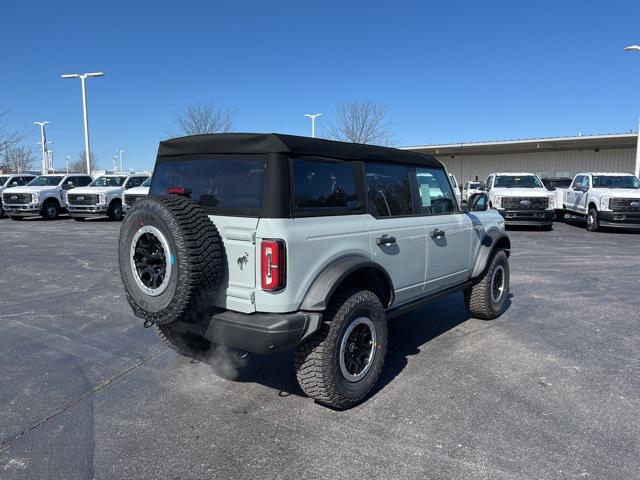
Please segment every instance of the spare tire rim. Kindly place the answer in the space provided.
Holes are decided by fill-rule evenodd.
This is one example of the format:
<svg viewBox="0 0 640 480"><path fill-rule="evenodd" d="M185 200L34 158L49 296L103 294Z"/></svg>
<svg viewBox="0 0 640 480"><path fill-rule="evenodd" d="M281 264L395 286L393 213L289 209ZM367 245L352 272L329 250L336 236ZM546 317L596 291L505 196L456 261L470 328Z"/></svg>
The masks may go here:
<svg viewBox="0 0 640 480"><path fill-rule="evenodd" d="M172 269L172 257L166 237L155 226L144 226L137 231L132 240L130 251L130 260L133 276L138 286L142 291L151 296L157 296L163 293L168 286Z"/></svg>
<svg viewBox="0 0 640 480"><path fill-rule="evenodd" d="M352 322L343 335L339 355L339 361L341 373L347 381L354 383L359 381L367 374L371 367L375 355L376 345L376 331L371 319L364 317L359 317Z"/></svg>
<svg viewBox="0 0 640 480"><path fill-rule="evenodd" d="M491 293L492 301L496 304L500 302L504 293L506 276L504 267L501 265L497 265L492 274L491 283Z"/></svg>

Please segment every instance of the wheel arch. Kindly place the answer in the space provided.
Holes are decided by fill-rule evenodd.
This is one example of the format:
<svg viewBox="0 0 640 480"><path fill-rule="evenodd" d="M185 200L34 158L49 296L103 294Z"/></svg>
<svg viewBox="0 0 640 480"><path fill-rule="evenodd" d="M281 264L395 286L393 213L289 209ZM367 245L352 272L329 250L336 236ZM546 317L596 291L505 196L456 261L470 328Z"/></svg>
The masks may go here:
<svg viewBox="0 0 640 480"><path fill-rule="evenodd" d="M592 208L598 211L598 207L595 202L596 201L590 200L588 204L588 206L587 211L591 209Z"/></svg>
<svg viewBox="0 0 640 480"><path fill-rule="evenodd" d="M368 289L378 296L384 307L387 308L393 303L394 295L393 283L389 274L382 266L362 256L353 255L344 257L333 262L319 273L308 290L300 306L300 310L311 311L324 311L335 293L342 287L359 287Z"/></svg>
<svg viewBox="0 0 640 480"><path fill-rule="evenodd" d="M510 255L511 244L510 237L504 232L496 229L486 232L481 242L481 245L477 255L472 273L471 278L475 278L479 276L485 271L491 260L497 251L502 250L506 251L507 255Z"/></svg>

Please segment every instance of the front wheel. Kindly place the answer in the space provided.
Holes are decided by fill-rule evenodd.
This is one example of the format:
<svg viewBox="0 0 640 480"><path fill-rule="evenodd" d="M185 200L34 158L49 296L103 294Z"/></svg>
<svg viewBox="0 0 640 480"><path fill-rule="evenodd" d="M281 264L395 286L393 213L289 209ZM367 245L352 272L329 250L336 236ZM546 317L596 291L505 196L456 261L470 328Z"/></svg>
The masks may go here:
<svg viewBox="0 0 640 480"><path fill-rule="evenodd" d="M476 318L487 320L491 320L497 318L504 312L508 297L510 276L508 256L505 251L501 250L494 255L488 268L476 282L476 283L464 291L464 296L465 304L471 315Z"/></svg>
<svg viewBox="0 0 640 480"><path fill-rule="evenodd" d="M587 227L586 227L588 231L595 232L599 230L599 223L597 210L595 208L591 208L588 213L586 219L587 223Z"/></svg>
<svg viewBox="0 0 640 480"><path fill-rule="evenodd" d="M42 218L45 220L53 220L57 218L59 214L59 208L58 204L54 201L46 201L42 208Z"/></svg>
<svg viewBox="0 0 640 480"><path fill-rule="evenodd" d="M566 212L563 210L556 210L555 214L555 218L557 221L561 221L564 220Z"/></svg>
<svg viewBox="0 0 640 480"><path fill-rule="evenodd" d="M363 399L371 390L377 381L384 364L387 348L387 326L383 307L377 296L368 290L354 289L347 289L343 292L336 294L327 310L319 331L308 340L297 347L295 357L295 367L297 379L304 393L318 402L340 409L352 407Z"/></svg>
<svg viewBox="0 0 640 480"><path fill-rule="evenodd" d="M121 204L117 202L113 202L109 207L108 212L108 216L109 220L114 221L121 221L123 217L123 213L122 206Z"/></svg>

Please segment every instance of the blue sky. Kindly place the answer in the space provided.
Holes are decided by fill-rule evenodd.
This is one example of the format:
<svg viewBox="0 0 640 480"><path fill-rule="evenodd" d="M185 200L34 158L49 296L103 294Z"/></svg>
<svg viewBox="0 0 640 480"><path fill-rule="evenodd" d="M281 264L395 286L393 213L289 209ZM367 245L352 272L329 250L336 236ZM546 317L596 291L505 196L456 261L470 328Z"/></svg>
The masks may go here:
<svg viewBox="0 0 640 480"><path fill-rule="evenodd" d="M92 147L102 167L109 167L114 150L123 149L126 167L152 167L158 143L170 124L171 114L186 104L209 100L236 110L236 130L309 135L310 127L304 113L323 112L318 125L331 119L337 101L368 99L387 105L398 145L620 132L636 130L640 111L640 54L622 53L623 46L640 42L640 1L425 2L325 1L308 2L128 1L93 2L8 0L3 4L0 37L3 58L0 79L0 107L9 110L10 127L29 126L35 120L50 120L48 134L58 165L67 153L75 158L83 148L80 81L59 79L59 74L101 70L108 75L88 81ZM28 143L35 148L39 133L34 126Z"/></svg>

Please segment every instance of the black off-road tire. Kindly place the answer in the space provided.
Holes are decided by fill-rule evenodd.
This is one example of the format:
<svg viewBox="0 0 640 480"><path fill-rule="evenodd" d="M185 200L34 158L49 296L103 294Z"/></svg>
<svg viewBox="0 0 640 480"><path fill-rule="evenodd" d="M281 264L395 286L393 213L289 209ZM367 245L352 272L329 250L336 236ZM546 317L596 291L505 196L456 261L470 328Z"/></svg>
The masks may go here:
<svg viewBox="0 0 640 480"><path fill-rule="evenodd" d="M295 369L298 382L304 393L316 401L338 409L350 408L358 403L371 391L378 379L384 363L387 349L387 327L384 309L378 297L368 290L350 288L335 294L324 316L320 330L306 341L298 346L295 353ZM374 325L376 336L373 357L368 370L360 380L355 383L348 381L341 371L339 358L342 338L352 322L361 317L367 317Z"/></svg>
<svg viewBox="0 0 640 480"><path fill-rule="evenodd" d="M41 215L44 220L55 220L59 216L60 210L59 204L55 200L47 199L44 203L42 207Z"/></svg>
<svg viewBox="0 0 640 480"><path fill-rule="evenodd" d="M591 208L588 212L586 219L587 223L586 227L588 231L593 232L597 232L600 228L598 217L598 213L595 208Z"/></svg>
<svg viewBox="0 0 640 480"><path fill-rule="evenodd" d="M206 356L211 349L213 345L209 340L203 337L181 329L173 325L156 325L156 331L161 340L168 346L177 351L179 354L195 358Z"/></svg>
<svg viewBox="0 0 640 480"><path fill-rule="evenodd" d="M148 197L137 201L130 209L121 228L119 246L119 265L128 301L135 315L157 325L166 325L175 321L192 322L208 313L213 293L219 282L222 272L222 262L223 248L222 240L215 226L202 208L187 198L175 195ZM135 235L146 226L156 229L165 239L169 252L164 252L166 265L172 265L157 290L162 292L152 295L142 289L134 276L139 274L131 265L131 251Z"/></svg>
<svg viewBox="0 0 640 480"><path fill-rule="evenodd" d="M491 320L500 316L504 311L508 300L509 288L509 263L507 253L503 250L499 250L493 256L489 266L486 270L475 282L472 286L464 290L464 297L465 305L472 317L485 320ZM504 280L502 292L497 301L492 293L493 289L492 280L495 280L494 273L497 269L502 269Z"/></svg>
<svg viewBox="0 0 640 480"><path fill-rule="evenodd" d="M109 206L108 211L108 216L109 220L114 221L121 221L124 215L123 212L121 203L117 201L113 201Z"/></svg>

